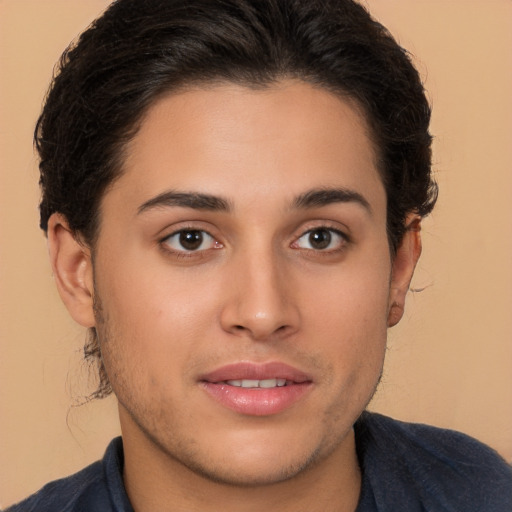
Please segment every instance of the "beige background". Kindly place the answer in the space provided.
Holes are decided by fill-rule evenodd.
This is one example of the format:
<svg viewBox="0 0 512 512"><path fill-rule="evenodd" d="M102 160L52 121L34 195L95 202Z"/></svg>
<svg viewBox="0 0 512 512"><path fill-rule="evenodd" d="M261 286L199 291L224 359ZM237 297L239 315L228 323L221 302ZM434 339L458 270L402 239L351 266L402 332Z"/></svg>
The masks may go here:
<svg viewBox="0 0 512 512"><path fill-rule="evenodd" d="M406 420L425 422L464 431L486 442L512 461L512 96L512 1L506 0L370 0L370 9L416 57L434 106L435 167L442 192L436 212L424 223L424 253L412 286L426 290L411 294L403 322L390 332L390 345L384 380L371 408ZM7 506L55 478L69 474L101 456L108 440L118 432L114 399L73 407L89 391L87 370L80 365L80 351L85 333L71 322L58 299L47 260L45 240L38 228L38 195L36 162L31 147L32 131L53 65L68 42L109 3L105 0L0 0L0 469L0 506Z"/></svg>

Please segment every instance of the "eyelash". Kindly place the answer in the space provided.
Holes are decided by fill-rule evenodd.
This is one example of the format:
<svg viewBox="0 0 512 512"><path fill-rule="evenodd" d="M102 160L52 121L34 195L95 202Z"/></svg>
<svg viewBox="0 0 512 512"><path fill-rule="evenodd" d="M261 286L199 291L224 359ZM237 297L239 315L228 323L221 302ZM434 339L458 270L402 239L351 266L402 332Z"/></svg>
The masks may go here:
<svg viewBox="0 0 512 512"><path fill-rule="evenodd" d="M203 256L206 251L219 249L223 247L223 246L220 242L216 241L215 237L205 230L192 227L184 227L166 236L160 240L160 245L168 252L179 258L183 258ZM182 249L173 248L168 241L174 237L178 237L187 234L201 234L201 239L198 247L194 249L188 249L184 247L179 239L178 239L177 243L181 245ZM202 250L201 247L205 242L206 237L212 240L213 246Z"/></svg>
<svg viewBox="0 0 512 512"><path fill-rule="evenodd" d="M334 254L343 250L350 241L349 237L343 232L335 228L327 226L319 226L307 230L290 245L294 247L319 254ZM319 232L329 233L328 245L330 245L332 241L337 239L337 247L328 249L329 248L310 248L300 247L299 244L300 240L306 237L310 237L315 233L321 233ZM311 238L309 238L308 242L311 242Z"/></svg>
<svg viewBox="0 0 512 512"><path fill-rule="evenodd" d="M166 236L159 240L160 246L167 252L178 258L203 257L207 251L220 249L225 246L216 240L214 236L207 231L196 227L184 227ZM348 243L350 243L350 238L343 232L338 229L328 226L323 225L311 228L305 231L290 244L290 247L317 254L328 255L335 254L343 251ZM310 237L315 233L321 232L329 233L328 246L332 243L333 238L338 240L336 248L315 248L301 247L299 244L304 237ZM181 245L182 249L170 246L169 239L187 234L201 234L201 239L198 247L194 249L188 249L184 247L178 239L177 243ZM200 249L205 242L206 237L211 239L212 247Z"/></svg>

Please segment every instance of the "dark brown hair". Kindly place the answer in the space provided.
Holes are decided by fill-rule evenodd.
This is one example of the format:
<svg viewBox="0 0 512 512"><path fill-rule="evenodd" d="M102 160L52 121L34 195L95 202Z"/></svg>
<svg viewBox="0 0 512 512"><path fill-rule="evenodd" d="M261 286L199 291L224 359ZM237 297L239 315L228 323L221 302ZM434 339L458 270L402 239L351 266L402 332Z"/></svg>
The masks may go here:
<svg viewBox="0 0 512 512"><path fill-rule="evenodd" d="M40 207L42 229L46 231L50 214L61 212L78 238L93 247L100 226L99 205L107 187L122 173L122 150L136 132L141 118L151 104L162 94L188 85L216 81L234 82L252 87L265 87L283 78L298 78L354 100L365 114L377 152L380 172L387 194L387 227L391 253L396 252L405 231L405 217L410 211L424 217L433 209L438 191L431 175L431 137L429 133L430 109L420 78L409 57L382 25L375 21L359 3L347 0L117 0L63 54L35 131L35 144L40 156L42 200ZM101 383L95 396L104 396L110 392L108 379L101 364L98 340L93 331L85 354L99 363Z"/></svg>

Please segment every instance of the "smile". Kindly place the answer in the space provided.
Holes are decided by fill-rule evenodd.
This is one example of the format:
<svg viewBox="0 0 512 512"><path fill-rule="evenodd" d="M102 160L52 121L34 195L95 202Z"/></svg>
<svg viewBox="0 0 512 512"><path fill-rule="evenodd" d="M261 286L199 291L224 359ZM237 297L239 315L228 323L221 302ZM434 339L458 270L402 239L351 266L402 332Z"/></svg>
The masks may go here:
<svg viewBox="0 0 512 512"><path fill-rule="evenodd" d="M286 364L275 362L263 364L241 362L221 367L201 377L200 384L208 396L223 407L242 415L253 416L267 416L279 414L306 397L313 386L312 378L303 372Z"/></svg>
<svg viewBox="0 0 512 512"><path fill-rule="evenodd" d="M272 379L256 380L249 379L237 380L230 380L225 383L229 385L237 387L248 388L264 388L266 389L278 387L282 387L286 385L286 379L282 378L270 378Z"/></svg>

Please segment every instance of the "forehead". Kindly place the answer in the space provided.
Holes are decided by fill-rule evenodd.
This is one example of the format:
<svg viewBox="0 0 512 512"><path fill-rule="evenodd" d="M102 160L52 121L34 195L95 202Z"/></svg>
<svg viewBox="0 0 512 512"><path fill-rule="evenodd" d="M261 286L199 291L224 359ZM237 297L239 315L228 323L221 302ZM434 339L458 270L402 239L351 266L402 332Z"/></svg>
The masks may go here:
<svg viewBox="0 0 512 512"><path fill-rule="evenodd" d="M176 92L159 99L147 111L135 136L125 149L122 175L110 193L124 194L126 199L148 200L168 189L206 193L248 202L264 202L279 196L282 200L291 199L313 188L344 187L358 192L364 190L370 202L382 202L383 186L377 169L375 152L364 116L353 102L300 81L289 80L264 88L255 89L233 84L220 84Z"/></svg>

